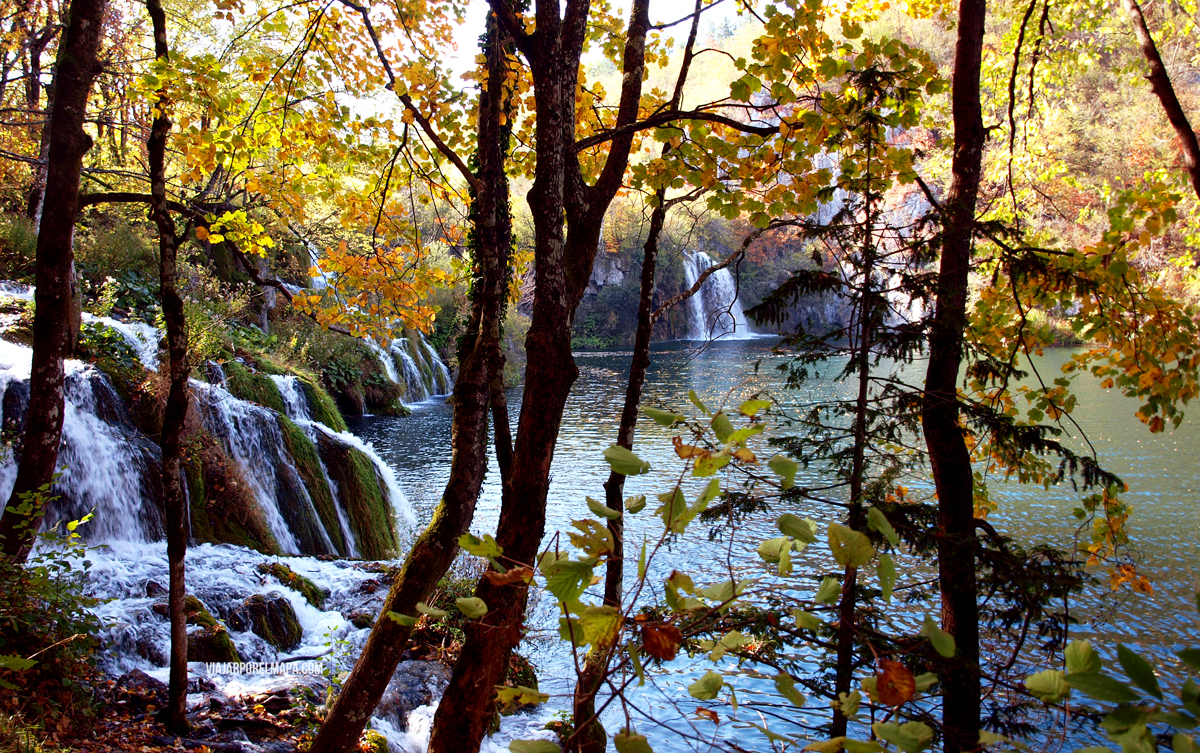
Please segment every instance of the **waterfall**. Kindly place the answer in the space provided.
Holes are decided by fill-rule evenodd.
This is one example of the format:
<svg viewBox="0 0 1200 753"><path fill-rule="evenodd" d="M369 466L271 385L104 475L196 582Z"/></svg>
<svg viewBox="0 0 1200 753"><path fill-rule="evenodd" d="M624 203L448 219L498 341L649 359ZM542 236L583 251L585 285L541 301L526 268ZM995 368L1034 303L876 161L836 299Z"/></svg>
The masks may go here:
<svg viewBox="0 0 1200 753"><path fill-rule="evenodd" d="M364 341L380 363L382 369L391 381L404 387L404 402L408 404L417 403L452 392L453 383L449 369L421 333L414 331L407 336L393 340L386 350L368 337Z"/></svg>
<svg viewBox="0 0 1200 753"><path fill-rule="evenodd" d="M737 295L736 284L727 267L711 274L697 292L688 299L689 340L730 339L747 339L755 336L750 328ZM683 258L686 284L690 288L705 270L713 266L713 260L704 252L698 251L693 253L685 253Z"/></svg>
<svg viewBox="0 0 1200 753"><path fill-rule="evenodd" d="M63 443L58 463L66 468L53 489L58 498L48 508L47 523L79 519L94 509L96 517L85 527L91 539L145 542L162 537L164 531L161 504L161 455L157 444L135 429L123 404L107 378L95 368L74 360L66 361ZM0 387L3 391L3 425L7 434L18 434L23 428L29 393L28 387L32 349L0 340ZM16 480L17 460L10 445L0 458L0 511L5 506Z"/></svg>
<svg viewBox="0 0 1200 753"><path fill-rule="evenodd" d="M285 406L287 416L294 421L300 422L312 420L307 398L296 376L273 375L270 377L279 390Z"/></svg>
<svg viewBox="0 0 1200 753"><path fill-rule="evenodd" d="M82 320L86 323L97 323L107 327L119 333L136 352L140 361L147 369L154 371L158 370L159 332L154 326L141 322L134 321L124 322L108 317L98 317L84 312Z"/></svg>

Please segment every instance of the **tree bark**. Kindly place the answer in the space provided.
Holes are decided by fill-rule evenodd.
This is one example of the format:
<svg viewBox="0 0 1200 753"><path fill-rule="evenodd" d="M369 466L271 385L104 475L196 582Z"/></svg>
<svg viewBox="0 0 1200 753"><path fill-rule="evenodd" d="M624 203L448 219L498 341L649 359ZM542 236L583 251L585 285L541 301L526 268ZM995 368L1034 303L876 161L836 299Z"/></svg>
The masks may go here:
<svg viewBox="0 0 1200 753"><path fill-rule="evenodd" d="M430 525L415 542L386 599L380 615L355 666L334 703L311 748L311 753L341 753L352 750L391 678L412 630L387 616L388 612L411 616L416 614L416 604L427 599L458 553L458 539L468 530L487 468L488 411L492 403L492 366L498 347L501 317L507 292L505 272L511 247L511 227L508 210L508 189L504 169L506 155L499 132L506 102L503 93L504 72L499 34L494 23L489 23L489 35L495 55L489 55L489 82L480 100L479 168L476 185L479 279L453 393L451 476Z"/></svg>
<svg viewBox="0 0 1200 753"><path fill-rule="evenodd" d="M177 289L177 234L167 203L165 156L167 141L172 124L168 112L171 102L164 88L159 94L148 143L148 161L151 185L151 217L158 229L160 260L160 298L167 337L169 386L160 441L165 511L169 581L168 596L171 641L170 650L168 701L161 717L165 727L174 734L185 734L190 728L186 715L187 675L187 634L184 601L186 593L185 558L188 541L188 506L181 478L181 436L189 402L188 378L190 370L187 351L188 339L183 303ZM165 14L160 0L146 0L147 9L151 18L156 60L166 61L169 56Z"/></svg>
<svg viewBox="0 0 1200 753"><path fill-rule="evenodd" d="M957 655L941 675L943 692L943 748L946 753L958 753L978 748L980 721L979 638L971 461L959 419L957 385L962 356L973 229L985 139L980 97L980 73L987 0L961 0L954 64L952 106L954 125L954 148L951 183L943 209L942 253L937 288L937 301L929 339L929 357L922 410L923 431L930 458L939 506L938 556L943 628L956 638Z"/></svg>
<svg viewBox="0 0 1200 753"><path fill-rule="evenodd" d="M539 355L528 364L510 477L504 483L500 518L496 536L508 563L533 565L544 532L550 468L567 396L579 372L571 354L571 321L592 269L604 213L616 192L627 165L632 135L614 138L604 166L594 186L584 183L575 150L575 93L589 7L587 0L569 0L561 12L559 0L536 0L536 31L531 37L513 25L512 14L504 0L492 0L492 6L529 60L534 80L536 149L535 181L528 198L535 224L535 299L526 352ZM488 605L489 613L467 625L464 646L434 720L429 753L476 753L487 729L495 686L503 679L511 653L521 638L529 586L523 582L498 587L483 577L474 594ZM623 83L616 126L636 120L644 67L644 44L648 25L647 0L634 0L623 61ZM562 233L566 216L568 233Z"/></svg>
<svg viewBox="0 0 1200 753"><path fill-rule="evenodd" d="M1147 26L1144 16L1137 0L1123 0L1124 7L1129 16L1141 50L1150 68L1149 80L1153 91L1158 98L1170 123L1175 130L1180 141L1184 162L1194 191L1200 198L1200 144L1177 97L1169 75Z"/></svg>
<svg viewBox="0 0 1200 753"><path fill-rule="evenodd" d="M69 349L69 325L72 294L70 278L73 259L72 245L82 161L92 142L83 125L89 91L100 66L97 56L103 28L102 19L108 0L75 0L71 6L67 29L60 50L50 122L50 137L45 202L36 248L34 343L26 424L16 481L4 515L0 517L0 546L5 554L22 563L27 557L44 511L39 504L26 516L14 511L23 497L49 486L56 470L64 413L64 359Z"/></svg>

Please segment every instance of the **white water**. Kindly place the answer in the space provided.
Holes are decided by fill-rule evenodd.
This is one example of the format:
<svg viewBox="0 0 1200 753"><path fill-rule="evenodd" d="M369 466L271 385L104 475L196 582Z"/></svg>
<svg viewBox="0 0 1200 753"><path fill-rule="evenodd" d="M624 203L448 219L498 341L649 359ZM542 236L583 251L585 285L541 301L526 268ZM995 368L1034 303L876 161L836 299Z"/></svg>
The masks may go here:
<svg viewBox="0 0 1200 753"><path fill-rule="evenodd" d="M722 268L709 276L699 290L687 300L690 340L731 339L748 339L757 336L750 328L739 297L736 284L728 268ZM713 266L714 262L705 252L698 251L693 253L685 253L683 258L686 285L690 288L705 270Z"/></svg>
<svg viewBox="0 0 1200 753"><path fill-rule="evenodd" d="M311 417L307 398L296 376L271 375L271 379L275 383L281 394L286 410L287 416L294 421L310 421Z"/></svg>
<svg viewBox="0 0 1200 753"><path fill-rule="evenodd" d="M363 341L376 357L389 380L404 387L403 402L407 404L419 403L438 396L449 395L453 388L450 371L437 353L420 332L415 332L416 343L406 337L398 338L392 341L386 350L380 346L372 339L367 338Z"/></svg>
<svg viewBox="0 0 1200 753"><path fill-rule="evenodd" d="M398 383L399 379L396 370L395 363L389 354L372 338L368 337L363 340L368 347L373 352L383 368L390 381Z"/></svg>
<svg viewBox="0 0 1200 753"><path fill-rule="evenodd" d="M160 334L158 330L151 325L141 322L124 322L108 317L98 317L84 312L82 319L85 323L98 323L108 327L119 333L137 353L140 361L147 369L155 372L158 368L158 357Z"/></svg>

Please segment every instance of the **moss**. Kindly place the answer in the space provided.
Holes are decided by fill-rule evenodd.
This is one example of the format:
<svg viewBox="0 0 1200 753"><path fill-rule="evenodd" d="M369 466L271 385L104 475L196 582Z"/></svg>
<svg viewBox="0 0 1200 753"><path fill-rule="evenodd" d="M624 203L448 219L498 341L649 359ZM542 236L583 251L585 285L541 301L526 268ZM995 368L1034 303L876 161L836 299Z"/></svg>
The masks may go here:
<svg viewBox="0 0 1200 753"><path fill-rule="evenodd" d="M367 730L363 732L358 745L358 750L368 753L388 753L389 749L386 737L374 730Z"/></svg>
<svg viewBox="0 0 1200 753"><path fill-rule="evenodd" d="M269 554L278 554L281 550L262 514L254 495L233 462L212 436L205 431L196 431L186 439L183 463L188 483L192 536L198 543L229 543L244 546Z"/></svg>
<svg viewBox="0 0 1200 753"><path fill-rule="evenodd" d="M362 391L366 405L371 411L387 415L408 415L408 411L401 401L405 391L402 385L392 381L382 374L372 374L362 381Z"/></svg>
<svg viewBox="0 0 1200 753"><path fill-rule="evenodd" d="M285 404L276 384L265 374L251 372L244 366L236 361L230 361L224 364L227 379L226 386L230 393L241 399L253 402L276 411L282 414L286 412Z"/></svg>
<svg viewBox="0 0 1200 753"><path fill-rule="evenodd" d="M239 609L239 617L247 622L254 633L276 648L287 651L298 645L303 638L303 630L290 603L279 593L268 597L261 594L255 594L248 598Z"/></svg>
<svg viewBox="0 0 1200 753"><path fill-rule="evenodd" d="M288 565L278 562L259 564L257 569L260 573L273 576L281 584L298 592L314 607L323 611L325 602L326 593L309 579L296 573Z"/></svg>
<svg viewBox="0 0 1200 753"><path fill-rule="evenodd" d="M367 559L387 559L395 556L398 546L394 516L389 500L377 476L371 460L358 449L322 434L318 439L318 450L330 477L337 486L340 498L349 518L360 554Z"/></svg>
<svg viewBox="0 0 1200 753"><path fill-rule="evenodd" d="M227 631L222 626L218 625L213 627L208 627L188 634L188 661L209 662L240 662L241 658L234 644Z"/></svg>
<svg viewBox="0 0 1200 753"><path fill-rule="evenodd" d="M194 624L206 627L216 627L218 622L197 597L189 594L184 597L184 609L188 624Z"/></svg>
<svg viewBox="0 0 1200 753"><path fill-rule="evenodd" d="M339 555L347 557L348 551L331 491L322 470L316 447L301 428L286 417L281 416L279 422L286 448L297 470L304 482L322 525Z"/></svg>
<svg viewBox="0 0 1200 753"><path fill-rule="evenodd" d="M335 431L342 432L347 430L347 426L332 397L321 385L309 378L301 377L299 381L302 389L307 399L312 419L327 426Z"/></svg>

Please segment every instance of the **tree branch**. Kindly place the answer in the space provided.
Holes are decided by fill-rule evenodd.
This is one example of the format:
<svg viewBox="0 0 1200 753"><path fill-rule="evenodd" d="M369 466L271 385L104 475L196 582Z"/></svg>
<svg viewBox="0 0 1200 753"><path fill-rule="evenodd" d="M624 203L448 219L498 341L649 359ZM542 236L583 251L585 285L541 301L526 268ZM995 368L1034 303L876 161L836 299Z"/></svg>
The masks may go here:
<svg viewBox="0 0 1200 753"><path fill-rule="evenodd" d="M766 137L777 134L779 130L778 126L756 126L740 122L733 118L717 113L700 110L682 111L669 110L651 116L645 119L598 133L576 142L575 147L577 152L641 130L645 130L674 122L690 120L711 122L721 124L744 133Z"/></svg>

